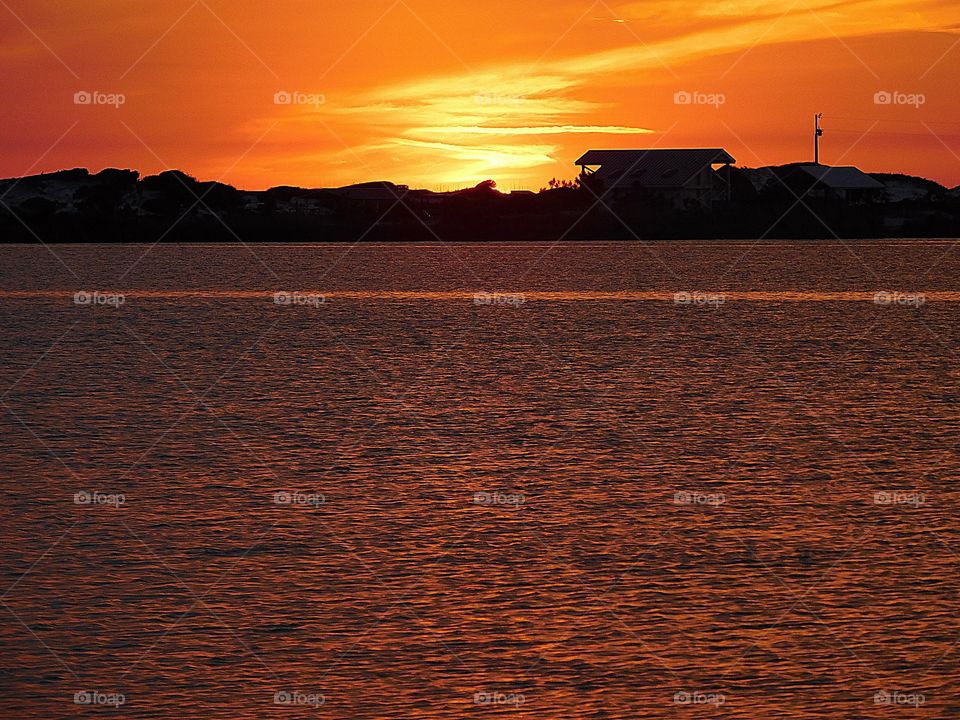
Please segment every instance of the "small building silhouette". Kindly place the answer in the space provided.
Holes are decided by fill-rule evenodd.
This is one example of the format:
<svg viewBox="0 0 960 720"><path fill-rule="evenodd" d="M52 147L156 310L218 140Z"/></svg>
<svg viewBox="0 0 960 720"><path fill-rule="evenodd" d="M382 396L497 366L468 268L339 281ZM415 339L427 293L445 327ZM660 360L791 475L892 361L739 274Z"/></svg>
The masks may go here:
<svg viewBox="0 0 960 720"><path fill-rule="evenodd" d="M407 185L397 185L388 181L373 181L338 188L330 191L345 201L359 207L364 207L375 213L382 213L398 205L399 201L410 191Z"/></svg>
<svg viewBox="0 0 960 720"><path fill-rule="evenodd" d="M852 204L880 200L885 185L853 166L831 166L815 163L787 165L776 169L777 176L796 196L822 200L834 200Z"/></svg>
<svg viewBox="0 0 960 720"><path fill-rule="evenodd" d="M581 182L595 188L595 192L605 192L613 199L638 198L661 199L677 207L695 206L710 207L717 202L730 200L731 165L737 161L723 149L646 149L624 150L589 150L574 163L581 168Z"/></svg>

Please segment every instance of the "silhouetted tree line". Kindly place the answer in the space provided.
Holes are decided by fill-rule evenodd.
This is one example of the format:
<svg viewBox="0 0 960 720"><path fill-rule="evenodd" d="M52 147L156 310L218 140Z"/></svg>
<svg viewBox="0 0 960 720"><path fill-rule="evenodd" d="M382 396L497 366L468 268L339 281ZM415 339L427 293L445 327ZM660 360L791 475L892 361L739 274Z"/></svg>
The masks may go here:
<svg viewBox="0 0 960 720"><path fill-rule="evenodd" d="M731 199L707 208L696 205L678 207L663 197L641 193L611 193L600 185L555 179L539 193L500 193L491 180L465 191L436 193L380 182L335 189L279 187L264 191L243 191L218 182L201 182L177 170L142 179L136 171L109 169L93 175L82 169L0 181L0 239L4 242L248 242L417 241L628 240L632 239L960 237L960 196L930 181L908 178L925 191L916 199L848 203L839 199L802 197L773 181L757 190L748 170L734 169L731 178ZM880 180L900 177L875 175Z"/></svg>

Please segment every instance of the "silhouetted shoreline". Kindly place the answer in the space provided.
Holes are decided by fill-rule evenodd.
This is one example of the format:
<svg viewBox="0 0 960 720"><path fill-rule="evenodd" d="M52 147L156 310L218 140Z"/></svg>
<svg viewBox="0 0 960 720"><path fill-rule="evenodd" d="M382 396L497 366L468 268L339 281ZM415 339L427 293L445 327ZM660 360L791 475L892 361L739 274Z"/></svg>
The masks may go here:
<svg viewBox="0 0 960 720"><path fill-rule="evenodd" d="M731 169L729 201L715 207L678 206L654 195L605 195L603 188L582 187L579 182L555 184L539 192L500 193L490 180L468 190L440 193L383 182L328 189L278 187L263 191L243 191L222 183L198 181L178 170L141 178L137 171L109 169L94 174L78 169L0 181L0 237L4 243L169 242L369 242L733 239L834 239L959 237L960 233L960 187L950 190L930 180L903 175L872 174L885 188L870 199L858 201L809 195L783 181L795 165L776 168Z"/></svg>

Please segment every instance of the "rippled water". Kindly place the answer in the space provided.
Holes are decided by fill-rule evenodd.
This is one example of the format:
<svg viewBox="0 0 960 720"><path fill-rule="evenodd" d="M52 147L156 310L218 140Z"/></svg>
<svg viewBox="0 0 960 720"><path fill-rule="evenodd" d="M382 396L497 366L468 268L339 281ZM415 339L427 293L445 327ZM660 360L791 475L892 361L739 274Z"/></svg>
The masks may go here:
<svg viewBox="0 0 960 720"><path fill-rule="evenodd" d="M0 405L3 541L0 667L4 717L253 718L267 717L390 718L821 718L960 717L960 538L957 491L960 391L960 248L943 241L905 242L366 246L0 247Z"/></svg>

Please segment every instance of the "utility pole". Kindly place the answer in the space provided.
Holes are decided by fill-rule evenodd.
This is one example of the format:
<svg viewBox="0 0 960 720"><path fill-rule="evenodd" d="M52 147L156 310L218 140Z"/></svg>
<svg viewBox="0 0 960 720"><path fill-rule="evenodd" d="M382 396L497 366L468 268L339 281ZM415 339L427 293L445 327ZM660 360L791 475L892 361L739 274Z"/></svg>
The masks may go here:
<svg viewBox="0 0 960 720"><path fill-rule="evenodd" d="M820 139L823 135L823 131L819 124L822 117L822 113L815 114L815 164L819 166L820 147L819 145Z"/></svg>

